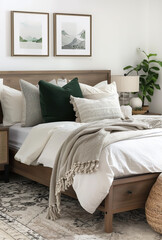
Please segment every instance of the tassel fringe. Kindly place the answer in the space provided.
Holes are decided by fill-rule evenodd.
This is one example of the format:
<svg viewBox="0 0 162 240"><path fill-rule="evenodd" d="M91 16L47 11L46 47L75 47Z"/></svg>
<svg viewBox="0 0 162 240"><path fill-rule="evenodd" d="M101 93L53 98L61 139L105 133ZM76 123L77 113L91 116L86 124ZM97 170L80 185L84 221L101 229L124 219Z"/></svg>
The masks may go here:
<svg viewBox="0 0 162 240"><path fill-rule="evenodd" d="M85 163L74 163L70 171L66 172L65 176L58 180L56 184L56 192L55 190L56 204L48 207L47 219L50 219L54 221L60 217L60 210L61 212L60 205L60 193L63 192L64 192L72 185L74 176L79 173L85 173L89 174L92 173L98 169L99 165L99 161L97 160L92 160L94 161L89 161Z"/></svg>

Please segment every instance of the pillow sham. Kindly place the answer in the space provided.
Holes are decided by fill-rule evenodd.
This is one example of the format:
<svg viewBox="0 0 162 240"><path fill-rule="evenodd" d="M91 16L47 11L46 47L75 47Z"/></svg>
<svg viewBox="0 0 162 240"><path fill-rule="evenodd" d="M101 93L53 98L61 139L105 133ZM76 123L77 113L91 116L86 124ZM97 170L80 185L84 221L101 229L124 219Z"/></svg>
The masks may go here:
<svg viewBox="0 0 162 240"><path fill-rule="evenodd" d="M24 80L20 80L20 86L22 91L23 97L23 103L22 114L21 125L25 127L30 127L38 124L43 122L43 118L42 118L40 102L39 93L39 89L34 85Z"/></svg>
<svg viewBox="0 0 162 240"><path fill-rule="evenodd" d="M62 87L56 86L47 82L43 81L44 80L39 81L40 98L40 102L42 113L43 118L45 122L66 121L75 121L75 113L71 104L70 103L70 95L75 96L73 97L78 97L82 98L83 96L78 82L78 78L75 78L72 80L67 84Z"/></svg>
<svg viewBox="0 0 162 240"><path fill-rule="evenodd" d="M62 87L67 84L67 79L64 78L64 79L59 78L59 79L56 80L56 79L51 80L49 83L51 83L55 85L57 85L61 87Z"/></svg>
<svg viewBox="0 0 162 240"><path fill-rule="evenodd" d="M113 82L110 84L106 84L108 83L104 81L98 84L93 87L86 84L84 84L80 83L81 90L84 97L90 99L96 99L105 98L111 95L116 94L117 94L117 91L116 84L117 83Z"/></svg>
<svg viewBox="0 0 162 240"><path fill-rule="evenodd" d="M73 105L76 112L76 116L78 116L79 114L81 122L91 122L105 119L122 118L123 118L123 115L120 108L118 97L117 95L113 95L115 96L111 96L108 98L104 98L96 100L88 99L83 98L83 99L71 96L71 102Z"/></svg>
<svg viewBox="0 0 162 240"><path fill-rule="evenodd" d="M7 86L3 86L3 89L1 93L1 103L3 115L3 125L6 126L10 126L16 123L21 122L22 104L22 95L21 91L16 90L16 89L11 88Z"/></svg>

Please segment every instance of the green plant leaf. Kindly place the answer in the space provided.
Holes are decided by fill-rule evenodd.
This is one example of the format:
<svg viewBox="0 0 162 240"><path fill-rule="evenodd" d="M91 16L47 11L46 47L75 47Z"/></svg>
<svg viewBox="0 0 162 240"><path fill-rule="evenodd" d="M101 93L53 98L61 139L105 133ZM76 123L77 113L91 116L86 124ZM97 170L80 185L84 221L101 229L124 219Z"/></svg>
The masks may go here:
<svg viewBox="0 0 162 240"><path fill-rule="evenodd" d="M144 94L142 95L146 97L146 89L144 88L142 92Z"/></svg>
<svg viewBox="0 0 162 240"><path fill-rule="evenodd" d="M161 70L160 69L160 68L155 66L149 68L157 71Z"/></svg>
<svg viewBox="0 0 162 240"><path fill-rule="evenodd" d="M158 61L156 60L149 60L149 63L158 63Z"/></svg>
<svg viewBox="0 0 162 240"><path fill-rule="evenodd" d="M162 67L162 61L157 61L160 66Z"/></svg>
<svg viewBox="0 0 162 240"><path fill-rule="evenodd" d="M153 77L151 78L154 83L158 80L157 79L155 76L151 76Z"/></svg>
<svg viewBox="0 0 162 240"><path fill-rule="evenodd" d="M159 90L161 89L159 84L154 84L155 88Z"/></svg>
<svg viewBox="0 0 162 240"><path fill-rule="evenodd" d="M140 71L142 67L141 64L139 64L133 69L138 72L139 71Z"/></svg>
<svg viewBox="0 0 162 240"><path fill-rule="evenodd" d="M151 70L149 70L148 73L149 75L154 76L157 80L159 75L158 73Z"/></svg>
<svg viewBox="0 0 162 240"><path fill-rule="evenodd" d="M141 74L141 75L139 76L143 78L147 76L145 74Z"/></svg>
<svg viewBox="0 0 162 240"><path fill-rule="evenodd" d="M148 88L147 91L148 94L152 96L153 96L154 92L154 89L152 88Z"/></svg>
<svg viewBox="0 0 162 240"><path fill-rule="evenodd" d="M144 90L144 85L143 84L139 84L139 88L142 93Z"/></svg>
<svg viewBox="0 0 162 240"><path fill-rule="evenodd" d="M142 67L142 68L145 73L148 71L148 66L147 68L144 64Z"/></svg>
<svg viewBox="0 0 162 240"><path fill-rule="evenodd" d="M152 54L151 52L148 56L148 58L152 57L153 56L157 56L157 54Z"/></svg>
<svg viewBox="0 0 162 240"><path fill-rule="evenodd" d="M146 59L145 59L141 62L148 64L148 60Z"/></svg>
<svg viewBox="0 0 162 240"><path fill-rule="evenodd" d="M123 70L128 70L126 69L134 68L130 65L125 67L124 66Z"/></svg>
<svg viewBox="0 0 162 240"><path fill-rule="evenodd" d="M151 102L151 97L148 95L146 95L147 100L150 102Z"/></svg>
<svg viewBox="0 0 162 240"><path fill-rule="evenodd" d="M156 63L160 65L162 68L162 61L154 60L150 60L149 63Z"/></svg>
<svg viewBox="0 0 162 240"><path fill-rule="evenodd" d="M138 94L138 96L142 101L142 97L141 94Z"/></svg>

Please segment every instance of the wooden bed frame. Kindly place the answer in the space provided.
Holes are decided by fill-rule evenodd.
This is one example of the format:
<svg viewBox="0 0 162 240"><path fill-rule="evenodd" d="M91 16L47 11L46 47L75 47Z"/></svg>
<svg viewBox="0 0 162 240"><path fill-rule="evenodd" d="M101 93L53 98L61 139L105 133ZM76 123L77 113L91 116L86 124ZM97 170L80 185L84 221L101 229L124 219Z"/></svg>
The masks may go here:
<svg viewBox="0 0 162 240"><path fill-rule="evenodd" d="M109 193L103 202L98 208L105 213L105 231L109 233L113 231L112 225L113 219L113 214L126 211L144 207L147 198L149 193L152 186L155 182L159 174L159 173L146 174L118 179L114 180L109 192ZM85 71L0 71L0 78L4 78L4 84L8 86L12 87L16 89L20 89L19 83L19 79L23 79L36 85L38 81L42 79L48 81L55 79L62 78L66 78L69 80L75 77L78 77L79 81L90 85L94 85L99 82L107 79L110 84L111 80L111 74L110 70L90 70ZM49 186L52 169L51 168L43 167L42 165L36 166L28 166L19 162L13 159L16 152L17 151L13 149L9 149L10 168L12 172L16 173L30 179L40 183L44 185ZM65 194L76 198L75 191L70 187L69 190L65 192ZM0 120L2 123L2 111L0 107Z"/></svg>

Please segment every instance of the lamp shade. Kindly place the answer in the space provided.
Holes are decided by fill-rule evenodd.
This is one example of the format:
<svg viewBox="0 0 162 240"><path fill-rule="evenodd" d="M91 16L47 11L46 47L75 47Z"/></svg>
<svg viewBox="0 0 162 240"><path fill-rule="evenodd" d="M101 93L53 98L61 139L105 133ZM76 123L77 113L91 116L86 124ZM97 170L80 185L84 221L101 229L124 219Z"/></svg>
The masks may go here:
<svg viewBox="0 0 162 240"><path fill-rule="evenodd" d="M116 75L112 75L111 78L111 82L116 82L117 90L119 92L138 92L139 90L139 76L128 76Z"/></svg>

